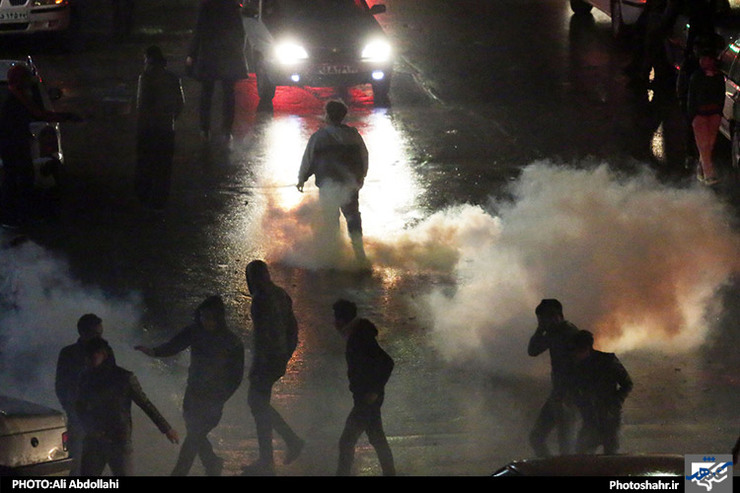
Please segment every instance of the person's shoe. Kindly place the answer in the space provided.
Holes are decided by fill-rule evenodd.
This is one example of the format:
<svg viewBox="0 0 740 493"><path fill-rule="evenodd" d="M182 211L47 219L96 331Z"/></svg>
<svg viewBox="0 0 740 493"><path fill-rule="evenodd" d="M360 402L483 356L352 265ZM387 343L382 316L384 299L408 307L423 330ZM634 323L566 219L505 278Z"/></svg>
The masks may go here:
<svg viewBox="0 0 740 493"><path fill-rule="evenodd" d="M716 185L720 183L720 181L715 175L711 177L706 178L703 180L703 184L707 186L712 186Z"/></svg>
<svg viewBox="0 0 740 493"><path fill-rule="evenodd" d="M701 165L697 165L696 168L696 177L699 182L704 183L705 179L703 171Z"/></svg>
<svg viewBox="0 0 740 493"><path fill-rule="evenodd" d="M297 459L305 445L305 440L299 439L296 443L291 446L289 446L286 454L283 461L283 465L288 465Z"/></svg>

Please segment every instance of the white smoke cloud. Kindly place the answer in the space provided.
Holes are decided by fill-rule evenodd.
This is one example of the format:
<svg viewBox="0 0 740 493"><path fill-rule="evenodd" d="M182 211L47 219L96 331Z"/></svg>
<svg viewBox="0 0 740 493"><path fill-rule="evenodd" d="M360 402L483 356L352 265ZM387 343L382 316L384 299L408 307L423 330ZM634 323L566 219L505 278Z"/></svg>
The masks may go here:
<svg viewBox="0 0 740 493"><path fill-rule="evenodd" d="M63 346L74 343L78 336L76 326L78 318L85 313L94 313L103 319L104 336L111 344L114 350L121 349L116 359L125 361L133 332L142 311L140 298L135 292L126 297L111 297L98 288L85 286L74 279L67 262L30 240L20 240L0 234L2 249L0 256L0 372L0 386L4 393L59 408L54 392L54 382L57 355Z"/></svg>
<svg viewBox="0 0 740 493"><path fill-rule="evenodd" d="M557 297L564 305L567 319L595 333L598 347L612 352L646 348L674 351L694 348L703 342L711 329L709 317L717 302L715 295L739 271L738 249L739 237L730 224L728 211L712 192L698 186L677 188L661 184L648 172L632 177L618 177L606 164L587 169L572 169L541 162L526 167L511 189L512 200L492 203L490 208L462 204L434 214L412 227L365 236L365 247L375 267L412 271L434 271L454 278L454 286L431 290L417 307L432 326L432 340L442 355L452 361L478 358L502 369L519 370L532 365L525 357L527 340L535 328L534 308L542 298ZM342 233L323 238L312 219L317 213L318 203L310 197L290 212L268 203L262 226L271 260L309 268L348 268L352 257Z"/></svg>

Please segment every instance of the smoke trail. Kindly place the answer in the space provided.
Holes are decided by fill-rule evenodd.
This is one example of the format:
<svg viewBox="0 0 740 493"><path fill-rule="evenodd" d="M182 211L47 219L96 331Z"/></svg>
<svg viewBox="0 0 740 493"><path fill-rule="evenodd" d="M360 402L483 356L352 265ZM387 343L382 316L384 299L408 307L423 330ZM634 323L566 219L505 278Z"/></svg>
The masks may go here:
<svg viewBox="0 0 740 493"><path fill-rule="evenodd" d="M0 256L0 360L0 387L6 393L55 407L59 405L54 394L54 379L57 356L60 348L77 340L76 322L83 313L95 313L103 319L104 337L109 340L114 348L130 347L129 337L142 312L139 297L134 294L126 298L112 298L100 290L80 285L70 273L66 262L29 240L5 237L0 234L0 242L3 246ZM124 360L126 351L122 351L120 359Z"/></svg>
<svg viewBox="0 0 740 493"><path fill-rule="evenodd" d="M442 355L451 360L482 359L502 368L516 369L528 360L522 357L535 324L534 308L541 298L556 297L564 303L567 319L596 333L598 347L614 352L649 347L673 352L698 346L711 329L707 316L715 307L715 295L738 271L738 236L730 225L728 212L710 191L698 188L677 189L662 185L649 173L627 178L617 177L606 165L580 170L562 168L542 162L529 165L511 189L512 200L492 203L490 210L465 204L436 213L412 227L364 237L368 254L376 266L417 271L430 270L455 277L454 293L440 288L429 293L418 308L433 327L432 336ZM310 198L288 212L268 203L263 225L272 259L309 268L343 268L349 265L351 254L341 234L323 238L315 228L318 203Z"/></svg>

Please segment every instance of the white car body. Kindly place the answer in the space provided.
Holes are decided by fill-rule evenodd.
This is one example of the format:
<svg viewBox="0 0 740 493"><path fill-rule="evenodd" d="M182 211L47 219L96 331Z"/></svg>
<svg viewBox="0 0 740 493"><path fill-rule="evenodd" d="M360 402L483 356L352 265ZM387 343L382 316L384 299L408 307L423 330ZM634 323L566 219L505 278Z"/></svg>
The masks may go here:
<svg viewBox="0 0 740 493"><path fill-rule="evenodd" d="M0 0L0 34L30 34L40 32L48 32L63 31L69 28L70 20L70 7L69 0Z"/></svg>

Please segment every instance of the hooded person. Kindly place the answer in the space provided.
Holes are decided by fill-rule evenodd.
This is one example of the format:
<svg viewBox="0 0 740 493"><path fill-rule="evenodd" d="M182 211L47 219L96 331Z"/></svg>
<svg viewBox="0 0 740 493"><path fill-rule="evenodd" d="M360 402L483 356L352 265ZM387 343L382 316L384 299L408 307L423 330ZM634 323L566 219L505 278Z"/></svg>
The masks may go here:
<svg viewBox="0 0 740 493"><path fill-rule="evenodd" d="M345 354L350 391L353 397L353 407L346 420L344 429L339 441L339 456L337 475L344 476L351 473L356 443L362 433L366 433L370 443L376 451L384 476L394 476L396 472L393 456L382 425L381 409L385 394L385 388L394 367L394 361L382 348L377 341L378 329L369 319L358 317L356 304L347 300L337 300L333 306L335 327L346 341Z"/></svg>
<svg viewBox="0 0 740 493"><path fill-rule="evenodd" d="M253 359L249 374L249 383L248 402L256 424L259 449L259 459L243 469L244 474L274 474L273 439L273 428L283 438L287 447L284 464L292 463L299 455L305 442L299 437L270 403L273 385L285 374L288 364L298 343L298 324L293 311L292 300L285 290L272 281L267 264L261 260L256 260L249 263L246 268L246 280L252 299L250 311L253 325Z"/></svg>
<svg viewBox="0 0 740 493"><path fill-rule="evenodd" d="M244 348L241 339L227 328L224 303L220 296L214 295L203 301L195 311L194 322L181 330L167 342L152 348L141 346L134 348L152 357L169 357L190 348L190 364L183 404L183 413L187 433L176 464L172 472L172 476L184 476L188 474L196 456L200 457L207 475L220 475L224 461L214 453L207 434L220 423L225 404L242 383L244 368Z"/></svg>
<svg viewBox="0 0 740 493"><path fill-rule="evenodd" d="M131 411L131 403L136 403L171 443L179 443L178 435L145 394L136 376L131 372L118 366L115 362L111 348L105 340L100 337L94 337L84 343L84 351L89 368L81 375L76 403L77 412L85 431L80 467L80 476L100 476L107 465L114 476L129 476L133 474L132 418Z"/></svg>

